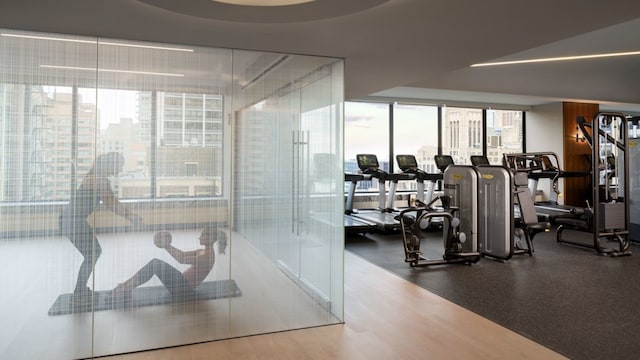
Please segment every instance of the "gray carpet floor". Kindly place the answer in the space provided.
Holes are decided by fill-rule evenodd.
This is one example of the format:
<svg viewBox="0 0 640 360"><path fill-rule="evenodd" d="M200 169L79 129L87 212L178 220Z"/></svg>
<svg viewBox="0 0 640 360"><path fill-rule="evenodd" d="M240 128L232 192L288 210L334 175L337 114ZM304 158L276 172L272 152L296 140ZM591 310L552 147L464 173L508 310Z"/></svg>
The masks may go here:
<svg viewBox="0 0 640 360"><path fill-rule="evenodd" d="M535 256L517 255L507 262L500 262L484 258L474 265L451 264L412 269L404 260L401 234L369 234L365 237L356 235L347 237L346 250L448 300L531 339L572 359L640 359L640 307L636 303L640 298L640 281L636 278L640 273L640 247L632 245L632 256L614 258L599 256L593 250L555 243L555 231L539 234L534 238ZM434 232L427 235L422 246L428 258L442 258L442 233ZM574 233L570 235L589 241L593 237L585 233Z"/></svg>

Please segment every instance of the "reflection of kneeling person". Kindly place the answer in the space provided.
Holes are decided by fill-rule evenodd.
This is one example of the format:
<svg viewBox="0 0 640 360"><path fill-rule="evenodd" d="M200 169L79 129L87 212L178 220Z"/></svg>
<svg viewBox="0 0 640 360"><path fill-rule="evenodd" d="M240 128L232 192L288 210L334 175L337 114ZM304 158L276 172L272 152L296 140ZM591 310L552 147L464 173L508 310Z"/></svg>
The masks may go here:
<svg viewBox="0 0 640 360"><path fill-rule="evenodd" d="M224 232L218 232L216 226L206 226L199 237L200 243L206 248L190 251L182 251L171 245L171 234L167 231L161 231L155 234L154 239L156 246L164 249L181 264L190 264L189 268L182 273L171 265L157 258L150 261L129 279L114 288L114 298L124 300L130 298L133 289L147 282L155 275L169 291L174 296L186 295L192 293L199 284L207 277L215 262L215 252L213 246L217 241L220 254L224 254L227 246L227 240Z"/></svg>

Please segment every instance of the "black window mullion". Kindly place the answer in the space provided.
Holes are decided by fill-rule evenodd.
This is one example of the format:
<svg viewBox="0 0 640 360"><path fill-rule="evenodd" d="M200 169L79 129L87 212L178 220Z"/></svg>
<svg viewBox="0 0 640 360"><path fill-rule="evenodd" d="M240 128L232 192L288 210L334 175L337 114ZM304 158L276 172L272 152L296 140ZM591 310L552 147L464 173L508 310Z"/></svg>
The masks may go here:
<svg viewBox="0 0 640 360"><path fill-rule="evenodd" d="M522 152L525 153L526 153L526 112L524 111L522 111Z"/></svg>
<svg viewBox="0 0 640 360"><path fill-rule="evenodd" d="M150 179L150 196L152 199L157 197L157 148L158 140L157 142L158 135L157 131L158 127L157 120L158 119L157 112L158 112L157 105L157 91L153 90L151 94L151 101L150 138L150 159L149 163Z"/></svg>
<svg viewBox="0 0 640 360"><path fill-rule="evenodd" d="M438 139L437 151L438 155L442 155L443 147L443 143L442 139L443 135L442 133L443 129L443 111L442 106L438 106L437 111L437 127L438 135L437 139Z"/></svg>
<svg viewBox="0 0 640 360"><path fill-rule="evenodd" d="M482 145L482 152L483 156L488 156L487 151L487 109L482 109L482 118L481 133L482 131L481 137L483 138Z"/></svg>
<svg viewBox="0 0 640 360"><path fill-rule="evenodd" d="M392 102L389 106L389 147L388 151L389 159L389 170L388 168L389 173L393 173L394 171L394 115L394 105Z"/></svg>

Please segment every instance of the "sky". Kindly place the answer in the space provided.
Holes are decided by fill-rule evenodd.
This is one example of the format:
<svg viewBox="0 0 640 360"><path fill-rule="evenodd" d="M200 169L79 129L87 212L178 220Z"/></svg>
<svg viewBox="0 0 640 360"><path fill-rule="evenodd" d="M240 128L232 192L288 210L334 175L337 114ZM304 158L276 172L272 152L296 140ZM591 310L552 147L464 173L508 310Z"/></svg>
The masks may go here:
<svg viewBox="0 0 640 360"><path fill-rule="evenodd" d="M359 153L368 153L377 155L379 161L389 161L386 157L388 152L388 130L389 104L379 104L348 102L345 106L345 159L355 159L355 155ZM396 105L394 112L394 122L396 126L394 130L394 154L416 154L421 147L427 145L437 145L437 108L433 107L404 105Z"/></svg>
<svg viewBox="0 0 640 360"><path fill-rule="evenodd" d="M99 89L97 96L98 105L98 109L101 115L101 122L100 127L105 130L111 123L119 123L121 118L130 118L137 122L136 107L136 92L124 90ZM94 89L80 88L78 92L84 103L88 103L95 104L96 100L96 94ZM52 96L54 92L63 93L71 93L72 89L69 87L45 87L45 90Z"/></svg>

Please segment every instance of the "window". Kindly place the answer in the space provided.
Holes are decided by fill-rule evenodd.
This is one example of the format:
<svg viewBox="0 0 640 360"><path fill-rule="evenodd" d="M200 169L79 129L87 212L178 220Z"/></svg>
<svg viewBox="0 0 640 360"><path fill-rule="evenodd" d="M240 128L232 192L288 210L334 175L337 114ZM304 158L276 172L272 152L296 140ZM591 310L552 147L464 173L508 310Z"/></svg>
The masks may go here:
<svg viewBox="0 0 640 360"><path fill-rule="evenodd" d="M523 111L499 110L493 110L491 109L487 111L487 136L486 140L487 144L487 156L491 164L497 165L502 164L502 158L504 153L519 153L523 152Z"/></svg>
<svg viewBox="0 0 640 360"><path fill-rule="evenodd" d="M389 170L388 164L389 160L388 147L389 149L389 105L381 103L345 102L345 160L349 164L344 171L354 173L357 171L356 154L375 154L383 169Z"/></svg>
<svg viewBox="0 0 640 360"><path fill-rule="evenodd" d="M438 152L438 108L434 106L411 105L395 104L393 108L393 148L394 160L396 155L412 155L416 158L419 168L428 173L436 173L440 171L435 167L434 157ZM415 181L403 181L398 183L397 190L415 190L416 186ZM393 172L400 172L396 164Z"/></svg>
<svg viewBox="0 0 640 360"><path fill-rule="evenodd" d="M345 173L358 173L358 168L356 158L356 154L372 154L376 155L381 168L389 172L389 105L381 103L345 102L345 124L344 128L345 136ZM377 189L377 180L371 181L363 181L358 183L358 190L372 190Z"/></svg>
<svg viewBox="0 0 640 360"><path fill-rule="evenodd" d="M71 113L73 100L70 95L71 87L50 87L7 83L0 86L0 108L5 102L4 110L0 115L0 124L2 131L0 142L4 150L0 162L2 170L0 201L8 202L29 201L51 201L68 199L72 188L69 181L73 165L77 167L71 160L70 154L72 145L71 138L72 121L70 117L62 117L60 113ZM93 106L79 106L78 118L84 119L93 117ZM19 106L13 106L21 103L28 98L30 103Z"/></svg>
<svg viewBox="0 0 640 360"><path fill-rule="evenodd" d="M471 164L470 155L483 155L482 140L483 136L482 133L483 113L482 109L472 108L443 107L443 144L442 153L453 157L455 164L462 165L466 165Z"/></svg>
<svg viewBox="0 0 640 360"><path fill-rule="evenodd" d="M186 176L196 176L197 174L198 163L185 163L185 168Z"/></svg>
<svg viewBox="0 0 640 360"><path fill-rule="evenodd" d="M345 106L345 173L358 173L355 155L359 153L376 154L381 167L385 171L399 172L398 168L389 166L390 155L410 154L415 156L420 168L429 173L438 172L433 159L441 146L440 153L453 156L455 164L464 165L471 165L470 156L475 155L487 155L491 164L502 164L502 153L523 152L524 115L522 111L456 107L397 104L390 105L381 103L347 102ZM377 190L377 181L362 181L358 186L358 191ZM438 133L438 112L440 108L442 116L440 133ZM413 184L399 184L397 189L401 190ZM393 144L393 150L390 154L389 144ZM393 133L389 130L392 118Z"/></svg>
<svg viewBox="0 0 640 360"><path fill-rule="evenodd" d="M204 127L204 112L195 110L190 114L200 116L198 120L188 121L182 117L183 109L166 110L164 104L183 105L182 98L188 95L191 103L202 106L203 99L220 99L220 95L176 94L169 96L159 92L154 95L148 91L78 88L37 85L23 86L3 84L1 94L4 99L23 98L28 95L32 102L30 113L4 113L0 121L4 124L7 144L11 150L0 161L6 169L13 169L5 173L5 185L0 195L0 201L53 201L68 200L72 191L91 168L97 154L114 151L122 153L126 161L119 178L127 178L126 184L119 184L119 196L123 198L145 196L161 196L161 191L151 189L153 176L159 185L164 177L194 176L192 169L168 165L179 161L184 162L195 158L202 159L201 176L207 179L208 184L202 184L202 179L194 179L194 185L222 190L221 181L222 168L221 157L223 127L221 122ZM153 146L171 146L177 148L170 152L156 152L156 159L149 158ZM153 113L170 113L169 120L156 119L153 127ZM155 126L159 140L158 145L153 143L152 130ZM153 96L161 99L153 110L152 103ZM12 127L19 125L28 128L20 132ZM172 120L176 114L180 114L180 119ZM193 192L186 192L190 196L199 196ZM97 142L87 141L96 137L98 133ZM30 137L25 139L23 133L28 133ZM223 102L211 101L218 106ZM173 197L180 192L171 192ZM120 181L114 179L114 186Z"/></svg>

